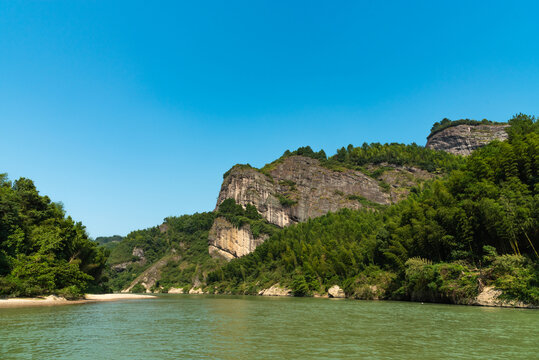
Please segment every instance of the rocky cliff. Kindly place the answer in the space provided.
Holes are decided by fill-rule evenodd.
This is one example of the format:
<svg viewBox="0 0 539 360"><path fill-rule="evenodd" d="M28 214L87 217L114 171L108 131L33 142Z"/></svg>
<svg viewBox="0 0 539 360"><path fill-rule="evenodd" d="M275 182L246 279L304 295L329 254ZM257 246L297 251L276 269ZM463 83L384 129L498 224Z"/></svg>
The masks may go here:
<svg viewBox="0 0 539 360"><path fill-rule="evenodd" d="M239 257L250 253L268 237L266 234L262 234L257 238L254 237L251 231L249 224L246 224L240 228L236 228L224 218L220 217L215 220L209 234L209 242L210 244L209 251L212 256L220 256L229 260L235 257Z"/></svg>
<svg viewBox="0 0 539 360"><path fill-rule="evenodd" d="M356 209L388 205L405 197L412 186L433 176L427 172L416 168L391 166L387 164L372 166L365 170L372 172L383 167L376 178L359 171L344 168L336 170L324 167L318 160L302 156L288 156L280 159L261 170L244 165L237 165L230 170L225 177L219 194L216 209L224 200L231 198L244 207L248 204L253 204L266 221L279 227L283 227L345 208ZM236 228L222 218L218 218L210 231L209 245L212 255L220 255L228 259L245 255L253 251L266 238L254 238L248 226Z"/></svg>
<svg viewBox="0 0 539 360"><path fill-rule="evenodd" d="M508 136L506 130L509 125L457 125L448 127L429 136L426 147L437 150L442 150L459 155L468 155L474 150L485 145L494 140L506 140Z"/></svg>

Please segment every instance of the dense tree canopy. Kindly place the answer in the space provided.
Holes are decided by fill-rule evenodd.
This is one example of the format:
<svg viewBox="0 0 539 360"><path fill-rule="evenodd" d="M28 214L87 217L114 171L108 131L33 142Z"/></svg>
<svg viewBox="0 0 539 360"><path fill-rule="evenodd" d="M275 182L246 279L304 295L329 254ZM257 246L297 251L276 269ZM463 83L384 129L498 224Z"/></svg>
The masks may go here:
<svg viewBox="0 0 539 360"><path fill-rule="evenodd" d="M0 295L32 295L58 293L71 297L79 296L82 292L99 285L106 258L105 252L89 239L82 224L66 216L61 204L52 202L47 196L40 196L32 180L21 178L13 182L8 181L6 175L0 175Z"/></svg>
<svg viewBox="0 0 539 360"><path fill-rule="evenodd" d="M289 285L300 295L325 291L332 284L341 284L349 295L365 296L369 285L376 285L376 289L385 288L386 296L415 299L464 301L477 291L479 274L475 269L491 267L481 273L485 281L495 281L514 297L539 304L539 191L539 126L533 117L519 115L510 121L509 140L505 142L496 141L476 151L466 159L464 165L444 178L435 180L413 190L408 199L379 212L343 210L284 229L273 236L251 254L233 261L209 276L213 284L222 291L253 293L262 287L278 282ZM367 155L372 148L368 146L364 149L349 147L345 154L364 151ZM497 275L490 278L484 274Z"/></svg>
<svg viewBox="0 0 539 360"><path fill-rule="evenodd" d="M415 166L430 172L447 173L460 167L465 162L462 157L445 152L426 148L413 143L408 145L395 143L387 144L373 143L369 144L365 143L361 146L357 148L350 144L337 150L336 154L328 158L323 150L315 153L310 146L302 147L292 152L288 150L277 160L263 167L261 171L267 174L278 163L288 156L298 155L313 158L319 160L321 165L334 170L338 170L344 168L348 168L365 171L364 166L370 164L376 165L383 164L388 164L400 166Z"/></svg>
<svg viewBox="0 0 539 360"><path fill-rule="evenodd" d="M161 278L155 285L155 290L166 291L170 286L183 287L190 287L192 283L203 281L207 272L216 268L222 261L211 258L208 252L208 233L217 214L210 212L175 217L167 217L161 226L131 232L112 250L108 261L109 265L125 264L125 269L119 270L112 268L108 270L110 280L109 284L112 290L117 291L124 289L145 270L156 262L162 259L166 261L166 265L160 270ZM133 255L133 248L142 249L143 259Z"/></svg>

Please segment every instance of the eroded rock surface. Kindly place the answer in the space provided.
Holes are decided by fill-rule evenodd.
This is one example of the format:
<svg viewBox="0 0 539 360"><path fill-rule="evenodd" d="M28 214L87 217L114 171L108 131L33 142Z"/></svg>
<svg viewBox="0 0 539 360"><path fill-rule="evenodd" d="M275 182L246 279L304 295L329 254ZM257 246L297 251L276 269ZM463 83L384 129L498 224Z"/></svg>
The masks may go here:
<svg viewBox="0 0 539 360"><path fill-rule="evenodd" d="M259 295L264 296L292 296L293 293L292 290L284 287L282 287L278 284L274 284L274 285L267 289L265 289L259 292Z"/></svg>
<svg viewBox="0 0 539 360"><path fill-rule="evenodd" d="M330 298L345 298L346 296L344 291L337 285L333 285L332 287L328 289L328 294Z"/></svg>
<svg viewBox="0 0 539 360"><path fill-rule="evenodd" d="M127 293L131 291L134 286L140 283L145 289L147 293L151 293L151 290L155 285L160 278L161 274L161 269L170 261L178 261L180 258L176 255L167 255L162 258L158 261L153 264L134 280L130 284L127 288L120 291L123 293Z"/></svg>
<svg viewBox="0 0 539 360"><path fill-rule="evenodd" d="M300 156L292 156L284 159L273 167L268 173L272 176L267 176L256 169L239 167L233 168L228 176L224 179L218 199L217 206L226 199L232 198L238 203L244 206L248 204L253 204L267 221L280 227L304 221L310 218L321 216L330 211L336 211L345 207L357 210L363 206L359 201L349 198L349 196L358 196L375 203L382 204L387 204L391 203L390 195L381 188L377 181L358 171L351 170L337 171L331 170L321 166L318 160ZM291 204L283 203L282 198L286 198L295 203Z"/></svg>
<svg viewBox="0 0 539 360"><path fill-rule="evenodd" d="M472 151L489 143L494 140L498 140L502 141L507 139L508 135L506 129L510 125L459 125L446 128L428 137L426 147L431 149L442 150L459 155L469 155Z"/></svg>
<svg viewBox="0 0 539 360"><path fill-rule="evenodd" d="M214 222L209 234L209 242L210 244L209 251L212 256L221 256L228 260L245 255L251 252L266 239L268 236L264 234L257 238L254 237L248 224L245 225L240 228L236 228L229 222L225 218L219 217Z"/></svg>
<svg viewBox="0 0 539 360"><path fill-rule="evenodd" d="M491 286L485 286L478 295L475 300L474 305L486 306L503 307L529 308L537 308L536 306L529 304L524 303L520 301L514 300L510 300L500 299L500 295L502 295L502 291L495 288Z"/></svg>
<svg viewBox="0 0 539 360"><path fill-rule="evenodd" d="M335 212L343 208L357 209L379 205L387 205L405 198L410 188L418 182L430 179L433 175L423 170L411 167L401 167L385 164L380 164L376 166L388 168L377 178L373 178L359 171L343 168L338 171L324 167L318 160L302 156L290 156L277 161L269 166L264 173L257 169L241 165L233 167L225 178L218 197L216 210L224 200L231 198L244 207L248 204L253 204L265 220L280 227L286 226L324 215L329 212ZM268 237L253 238L248 225L238 229L222 218L217 218L210 232L209 250L212 255L230 259L249 254Z"/></svg>
<svg viewBox="0 0 539 360"><path fill-rule="evenodd" d="M168 291L169 294L183 294L184 292L183 288L170 288Z"/></svg>

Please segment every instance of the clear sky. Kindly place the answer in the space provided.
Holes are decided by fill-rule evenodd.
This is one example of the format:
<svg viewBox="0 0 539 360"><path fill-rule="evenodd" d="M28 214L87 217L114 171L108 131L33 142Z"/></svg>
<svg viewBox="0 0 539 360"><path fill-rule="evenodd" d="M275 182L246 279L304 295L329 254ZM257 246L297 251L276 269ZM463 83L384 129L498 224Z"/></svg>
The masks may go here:
<svg viewBox="0 0 539 360"><path fill-rule="evenodd" d="M338 147L369 142L399 142L424 144L431 125L445 117L505 121L518 112L539 114L539 2L501 1L293 1L152 2L132 1L0 1L0 172L7 172L11 180L23 176L33 179L41 193L63 202L69 215L85 224L91 236L119 234L160 224L164 217L214 209L223 173L237 162L260 166L280 156L285 150L307 145L333 154Z"/></svg>

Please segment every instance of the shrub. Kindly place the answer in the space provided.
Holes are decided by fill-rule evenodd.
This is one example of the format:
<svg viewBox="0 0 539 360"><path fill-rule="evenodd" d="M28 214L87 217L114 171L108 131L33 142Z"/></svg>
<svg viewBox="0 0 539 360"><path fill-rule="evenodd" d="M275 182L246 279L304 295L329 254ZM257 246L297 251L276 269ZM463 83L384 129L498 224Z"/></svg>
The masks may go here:
<svg viewBox="0 0 539 360"><path fill-rule="evenodd" d="M137 283L131 290L131 293L146 293L146 289L145 288L141 283Z"/></svg>
<svg viewBox="0 0 539 360"><path fill-rule="evenodd" d="M74 285L70 286L69 286L62 289L58 292L58 295L63 297L67 299L68 300L74 300L82 298L84 295L82 290L78 287Z"/></svg>

